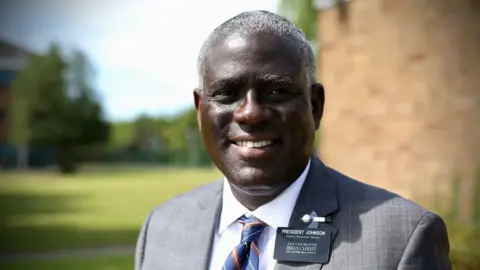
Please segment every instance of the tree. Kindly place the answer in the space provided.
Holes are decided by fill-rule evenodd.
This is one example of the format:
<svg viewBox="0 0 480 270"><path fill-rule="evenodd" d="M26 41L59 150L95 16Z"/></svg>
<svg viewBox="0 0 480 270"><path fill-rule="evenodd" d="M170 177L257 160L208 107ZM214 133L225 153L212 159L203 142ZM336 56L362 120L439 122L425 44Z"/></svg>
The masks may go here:
<svg viewBox="0 0 480 270"><path fill-rule="evenodd" d="M152 117L145 115L140 115L133 123L133 135L132 140L129 147L133 150L148 150L152 148L151 144L152 140L157 140L161 141L162 137L161 130L160 130L163 126L158 120Z"/></svg>
<svg viewBox="0 0 480 270"><path fill-rule="evenodd" d="M62 105L61 100L62 96L63 80L62 75L66 66L64 62L60 57L58 47L52 46L49 54L45 56L34 56L26 69L20 72L12 86L12 101L11 105L12 119L12 139L17 148L18 155L18 164L19 168L25 168L28 164L28 147L33 140L39 141L43 135L54 136L59 130L54 126L58 119L58 114L51 113L51 111L58 111L58 107Z"/></svg>
<svg viewBox="0 0 480 270"><path fill-rule="evenodd" d="M110 134L110 127L108 122L104 118L102 106L100 98L92 86L92 82L94 75L94 70L85 54L78 51L74 53L67 75L68 81L65 96L65 111L63 126L64 134L56 138L51 138L56 142L59 156L59 165L62 171L70 171L74 169L73 159L76 148L84 146L89 146L107 142Z"/></svg>
<svg viewBox="0 0 480 270"><path fill-rule="evenodd" d="M12 105L13 137L17 146L23 145L44 146L54 147L57 152L57 161L60 171L65 173L74 172L76 167L75 158L75 152L83 146L105 142L109 136L109 125L103 117L102 107L99 99L90 83L93 75L92 69L85 55L80 52L75 53L70 63L65 61L58 46L52 45L47 55L35 57L30 64L17 78L12 91L13 97Z"/></svg>
<svg viewBox="0 0 480 270"><path fill-rule="evenodd" d="M10 105L11 127L11 138L14 145L17 150L17 165L18 169L26 169L28 165L28 146L31 136L29 122L29 114L32 101L35 100L34 92L30 90L35 88L37 83L42 75L40 72L36 72L42 70L42 59L38 56L32 56L28 67L20 72L14 81L11 88L11 101Z"/></svg>
<svg viewBox="0 0 480 270"><path fill-rule="evenodd" d="M280 14L281 14L294 23L304 32L307 37L307 39L313 42L316 41L317 23L317 12L314 7L314 0L280 0L278 9Z"/></svg>

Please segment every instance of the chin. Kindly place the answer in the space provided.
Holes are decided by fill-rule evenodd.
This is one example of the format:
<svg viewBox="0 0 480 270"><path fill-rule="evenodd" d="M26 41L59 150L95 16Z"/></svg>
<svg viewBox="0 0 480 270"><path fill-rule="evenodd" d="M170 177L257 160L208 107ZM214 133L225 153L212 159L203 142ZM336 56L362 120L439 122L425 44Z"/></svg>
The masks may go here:
<svg viewBox="0 0 480 270"><path fill-rule="evenodd" d="M248 189L262 189L264 190L278 185L282 185L284 181L280 179L284 178L284 174L279 173L279 170L275 171L251 167L242 167L230 172L229 181L240 187Z"/></svg>

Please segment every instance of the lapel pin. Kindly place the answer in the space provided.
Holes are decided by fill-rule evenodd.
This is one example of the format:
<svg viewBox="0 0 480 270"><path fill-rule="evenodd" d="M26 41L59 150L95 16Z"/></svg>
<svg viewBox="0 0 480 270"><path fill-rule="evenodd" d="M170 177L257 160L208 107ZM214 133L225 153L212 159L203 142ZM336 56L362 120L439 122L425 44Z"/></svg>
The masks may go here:
<svg viewBox="0 0 480 270"><path fill-rule="evenodd" d="M308 223L313 221L314 222L319 222L323 223L332 221L331 220L331 217L327 216L328 217L319 217L315 216L311 217L313 216L306 214L300 219L305 223Z"/></svg>

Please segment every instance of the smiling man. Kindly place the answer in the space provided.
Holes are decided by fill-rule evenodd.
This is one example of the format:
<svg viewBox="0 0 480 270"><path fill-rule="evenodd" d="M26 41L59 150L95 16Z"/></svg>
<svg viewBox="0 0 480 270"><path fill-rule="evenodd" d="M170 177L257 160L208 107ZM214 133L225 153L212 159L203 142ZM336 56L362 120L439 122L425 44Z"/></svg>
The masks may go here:
<svg viewBox="0 0 480 270"><path fill-rule="evenodd" d="M136 270L171 269L276 269L377 269L442 270L451 269L449 258L449 244L444 222L441 218L416 204L388 191L367 185L346 176L328 167L312 154L315 131L319 128L325 100L323 86L317 82L314 55L303 33L287 20L275 14L263 11L253 11L240 14L217 27L203 44L198 61L200 86L193 92L200 131L211 159L223 174L225 178L175 198L153 210L142 228L137 245Z"/></svg>

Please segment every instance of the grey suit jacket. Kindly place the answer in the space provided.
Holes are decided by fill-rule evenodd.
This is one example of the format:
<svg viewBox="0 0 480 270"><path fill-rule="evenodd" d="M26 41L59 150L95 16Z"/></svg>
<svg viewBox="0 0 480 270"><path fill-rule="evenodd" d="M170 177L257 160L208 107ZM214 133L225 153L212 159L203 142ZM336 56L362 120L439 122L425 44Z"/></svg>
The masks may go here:
<svg viewBox="0 0 480 270"><path fill-rule="evenodd" d="M312 165L298 199L290 220L290 226L305 228L307 225L300 220L302 216L313 211L319 216L332 216L331 225L338 230L332 243L330 260L327 264L277 262L275 270L292 270L296 269L321 270L339 269L346 270L447 270L451 269L449 258L449 243L445 224L441 218L418 205L395 194L354 180L326 166L316 157L312 157ZM135 270L146 270L169 269L175 270L192 269L208 269L212 243L220 212L223 181L217 181L175 198L153 210L142 227L137 244L135 263Z"/></svg>

